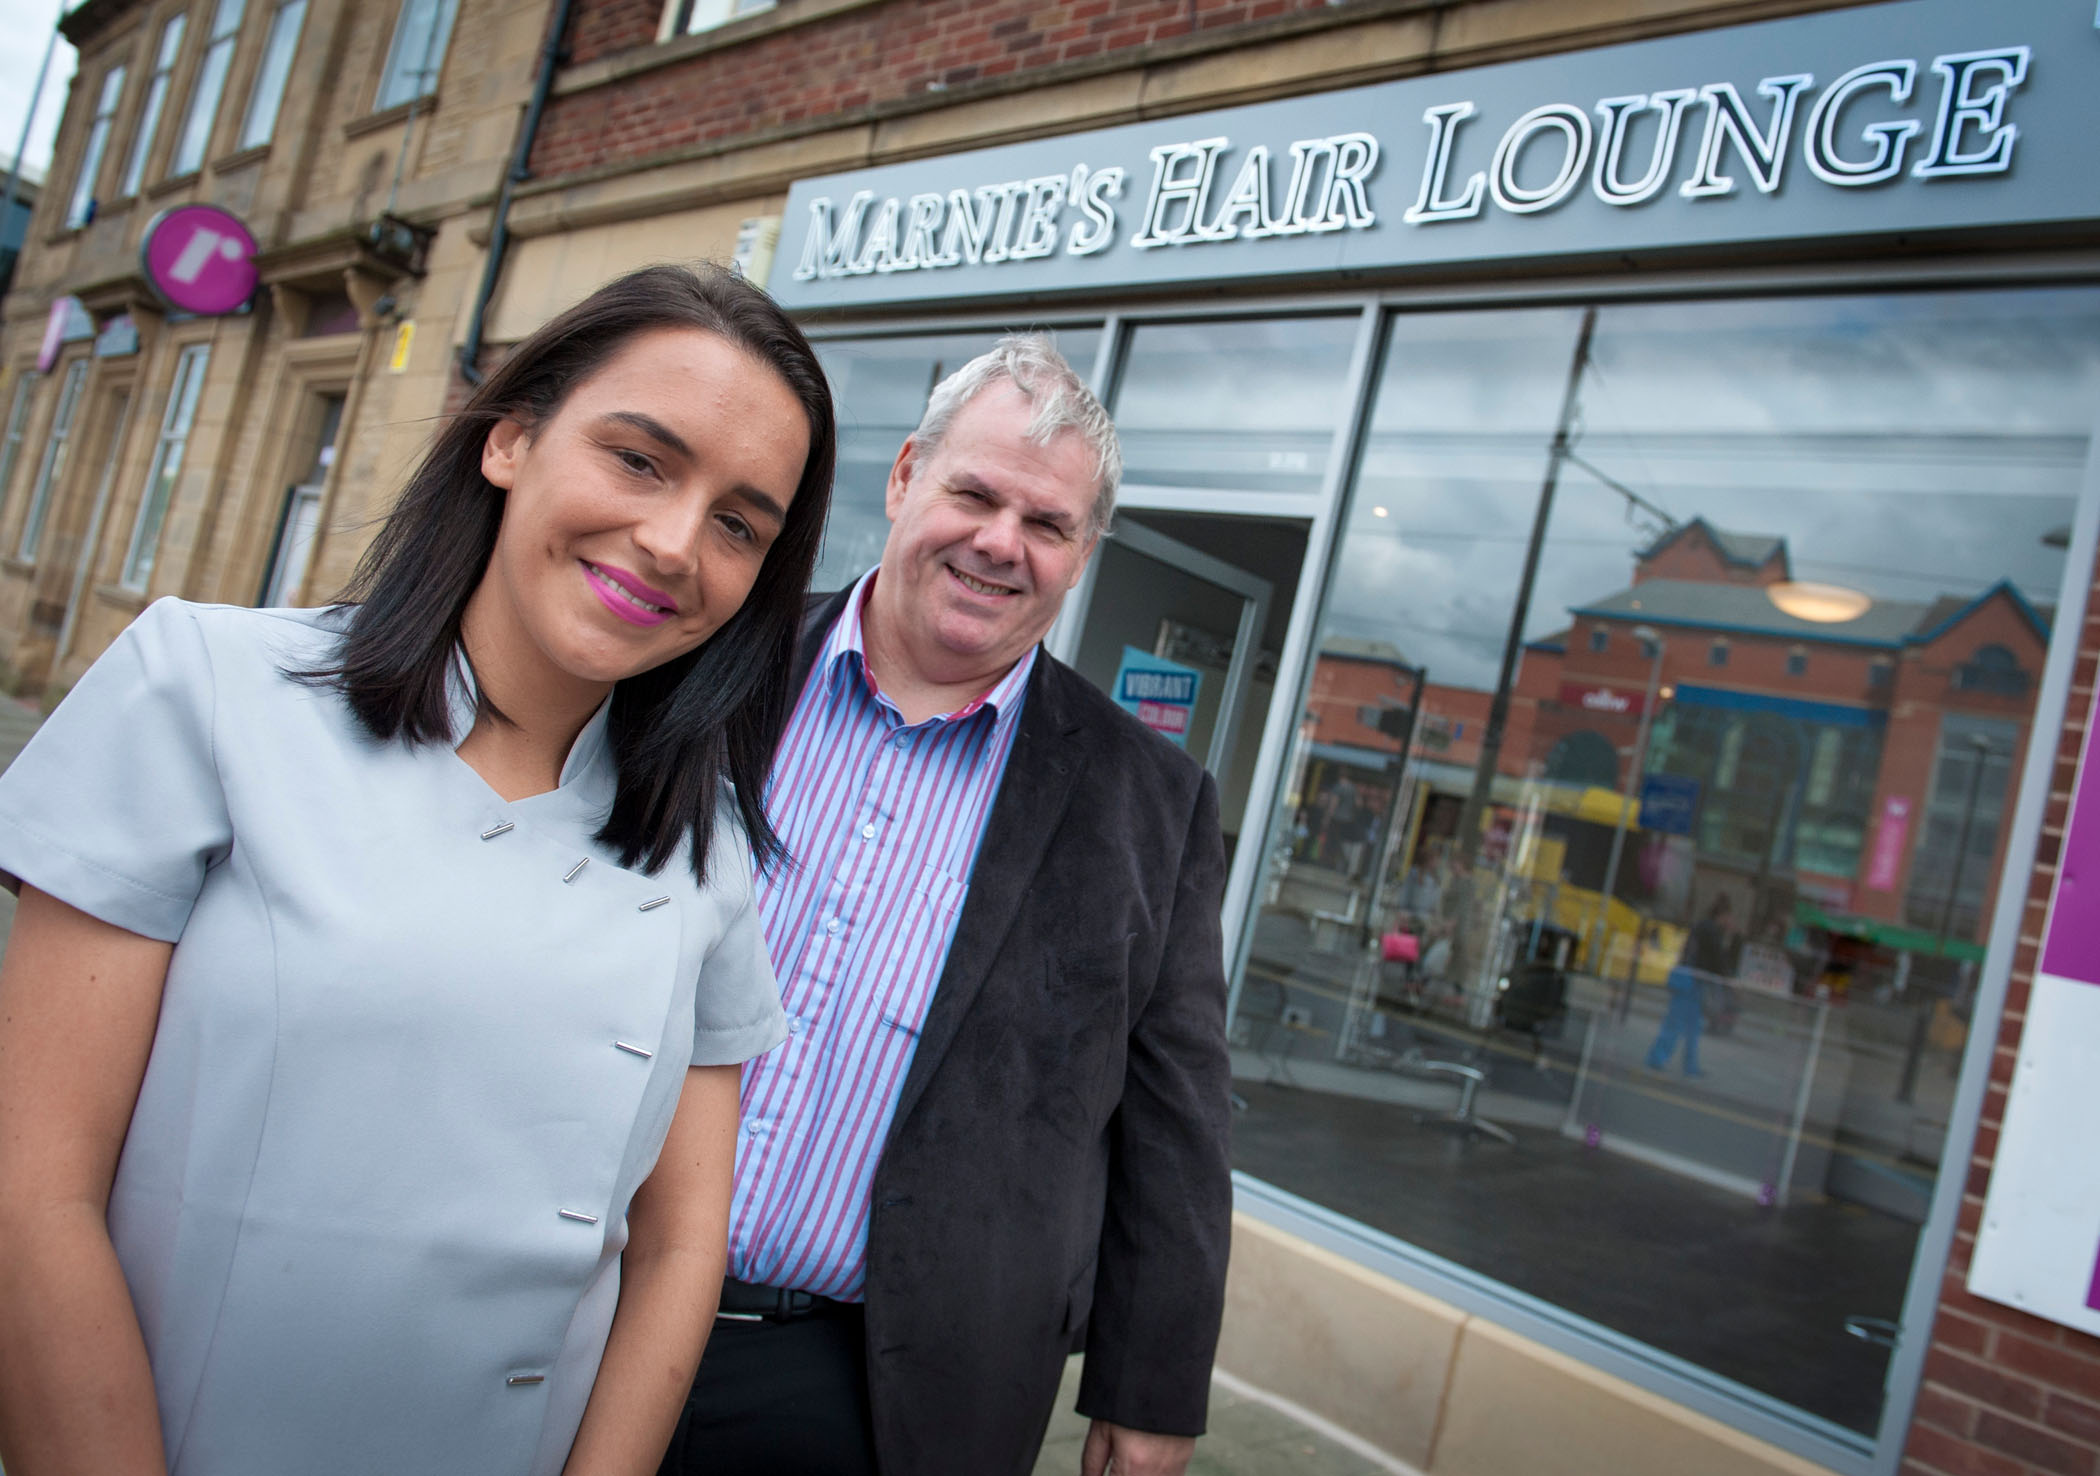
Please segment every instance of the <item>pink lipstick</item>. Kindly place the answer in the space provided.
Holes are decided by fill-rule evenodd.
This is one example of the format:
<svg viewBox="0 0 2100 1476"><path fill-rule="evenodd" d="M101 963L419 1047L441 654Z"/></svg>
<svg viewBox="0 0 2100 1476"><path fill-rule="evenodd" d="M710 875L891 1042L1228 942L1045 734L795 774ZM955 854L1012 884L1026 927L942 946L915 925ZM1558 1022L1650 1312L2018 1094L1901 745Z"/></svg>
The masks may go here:
<svg viewBox="0 0 2100 1476"><path fill-rule="evenodd" d="M672 597L647 585L627 571L611 566L580 561L591 589L608 609L621 618L639 626L652 627L662 624L678 612Z"/></svg>

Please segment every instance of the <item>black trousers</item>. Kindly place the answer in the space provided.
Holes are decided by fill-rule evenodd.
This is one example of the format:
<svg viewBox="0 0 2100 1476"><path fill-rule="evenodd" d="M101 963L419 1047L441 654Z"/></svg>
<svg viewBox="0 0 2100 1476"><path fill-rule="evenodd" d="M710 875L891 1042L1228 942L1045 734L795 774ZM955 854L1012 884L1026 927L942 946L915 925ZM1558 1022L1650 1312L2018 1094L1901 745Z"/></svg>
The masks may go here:
<svg viewBox="0 0 2100 1476"><path fill-rule="evenodd" d="M659 1476L876 1476L865 1367L864 1316L858 1304L822 1303L812 1314L786 1322L717 1320Z"/></svg>

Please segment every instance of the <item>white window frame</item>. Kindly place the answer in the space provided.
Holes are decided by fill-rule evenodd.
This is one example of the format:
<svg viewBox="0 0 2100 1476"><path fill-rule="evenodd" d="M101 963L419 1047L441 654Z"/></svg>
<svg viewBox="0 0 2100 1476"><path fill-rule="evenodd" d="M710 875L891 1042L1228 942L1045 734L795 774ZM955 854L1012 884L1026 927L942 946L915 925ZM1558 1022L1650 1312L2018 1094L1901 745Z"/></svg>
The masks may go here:
<svg viewBox="0 0 2100 1476"><path fill-rule="evenodd" d="M121 99L126 72L125 64L116 64L104 73L95 113L91 122L65 221L66 228L72 229L84 226L94 217L96 181L106 153L115 113Z"/></svg>
<svg viewBox="0 0 2100 1476"><path fill-rule="evenodd" d="M717 28L730 22L774 9L778 0L673 0L667 11L665 30L667 37L700 33Z"/></svg>
<svg viewBox="0 0 2100 1476"><path fill-rule="evenodd" d="M135 130L119 193L123 197L135 196L142 186L145 169L172 82L172 75L186 32L187 12L170 16L163 25L147 90Z"/></svg>
<svg viewBox="0 0 2100 1476"><path fill-rule="evenodd" d="M243 150L270 143L287 88L302 29L307 0L284 0L274 10L236 145Z"/></svg>
<svg viewBox="0 0 2100 1476"><path fill-rule="evenodd" d="M89 360L79 357L67 367L40 463L37 477L25 517L18 546L19 557L26 562L34 562L54 485L63 473L71 433L89 369Z"/></svg>
<svg viewBox="0 0 2100 1476"><path fill-rule="evenodd" d="M42 376L31 370L24 370L18 378L4 433L0 438L0 505L4 505L5 498L26 432L28 413L33 403L36 388Z"/></svg>
<svg viewBox="0 0 2100 1476"><path fill-rule="evenodd" d="M232 59L245 11L246 0L217 0L206 49L200 58L192 84L190 100L169 166L168 177L179 177L201 169L209 153L211 139L231 67Z"/></svg>
<svg viewBox="0 0 2100 1476"><path fill-rule="evenodd" d="M402 0L373 106L376 112L411 103L435 93L457 12L457 0Z"/></svg>
<svg viewBox="0 0 2100 1476"><path fill-rule="evenodd" d="M176 481L179 475L209 362L210 344L202 343L185 346L178 356L119 582L127 591L144 592L151 576Z"/></svg>

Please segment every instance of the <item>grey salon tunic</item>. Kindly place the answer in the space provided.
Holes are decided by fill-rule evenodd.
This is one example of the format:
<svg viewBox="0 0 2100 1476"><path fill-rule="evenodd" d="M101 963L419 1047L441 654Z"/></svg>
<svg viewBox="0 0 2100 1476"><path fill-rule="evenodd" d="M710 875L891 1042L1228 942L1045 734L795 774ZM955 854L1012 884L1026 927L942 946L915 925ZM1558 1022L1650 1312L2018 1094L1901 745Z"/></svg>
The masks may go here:
<svg viewBox="0 0 2100 1476"><path fill-rule="evenodd" d="M582 1418L615 1309L627 1204L656 1161L689 1065L739 1063L785 1037L740 828L725 819L710 850L710 884L697 887L684 853L654 877L623 868L594 838L615 789L602 709L575 742L555 791L507 804L447 746L373 741L336 691L293 683L282 670L326 661L340 639L341 613L250 610L162 601L150 607L89 671L0 781L0 869L114 925L174 944L153 1048L114 1182L108 1220L149 1350L171 1471L200 1475L558 1473ZM456 681L454 732L471 726L473 696Z"/></svg>

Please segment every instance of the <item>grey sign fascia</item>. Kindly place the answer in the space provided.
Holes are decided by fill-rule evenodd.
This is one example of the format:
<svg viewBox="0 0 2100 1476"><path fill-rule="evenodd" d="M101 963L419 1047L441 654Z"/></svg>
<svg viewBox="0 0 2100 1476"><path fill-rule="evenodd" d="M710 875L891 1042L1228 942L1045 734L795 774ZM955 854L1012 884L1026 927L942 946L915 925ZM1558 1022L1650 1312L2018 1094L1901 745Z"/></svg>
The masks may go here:
<svg viewBox="0 0 2100 1476"><path fill-rule="evenodd" d="M1897 1L1170 118L798 181L791 190L768 289L792 310L827 310L1356 274L1388 276L1414 269L1968 231L1980 227L2066 227L2100 222L2100 171L2091 164L2100 111L2100 34L2083 6L2056 0Z"/></svg>

